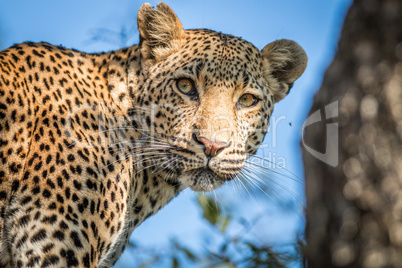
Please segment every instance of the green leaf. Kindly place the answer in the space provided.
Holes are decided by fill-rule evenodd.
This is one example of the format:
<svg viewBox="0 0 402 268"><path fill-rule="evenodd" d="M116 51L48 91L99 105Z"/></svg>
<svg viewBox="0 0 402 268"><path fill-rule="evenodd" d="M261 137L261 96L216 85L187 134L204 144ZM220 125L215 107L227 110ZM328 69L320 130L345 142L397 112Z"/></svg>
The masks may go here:
<svg viewBox="0 0 402 268"><path fill-rule="evenodd" d="M203 217L212 224L216 225L220 216L220 209L216 202L210 197L203 195L199 194L198 202L202 209L203 213Z"/></svg>
<svg viewBox="0 0 402 268"><path fill-rule="evenodd" d="M222 244L222 245L220 249L220 254L222 254L226 253L226 252L228 245L229 244L226 243Z"/></svg>
<svg viewBox="0 0 402 268"><path fill-rule="evenodd" d="M230 220L230 216L226 216L223 223L222 222L221 231L224 232L225 232L227 226Z"/></svg>
<svg viewBox="0 0 402 268"><path fill-rule="evenodd" d="M189 260L193 261L193 262L197 260L197 256L193 253L187 248L180 244L176 241L174 241L174 246L177 250L182 251L183 251L185 255L186 255Z"/></svg>
<svg viewBox="0 0 402 268"><path fill-rule="evenodd" d="M226 262L222 263L216 266L216 268L233 268L237 267L233 264L229 262Z"/></svg>
<svg viewBox="0 0 402 268"><path fill-rule="evenodd" d="M194 261L196 260L196 256L189 250L186 248L182 248L183 251L190 260Z"/></svg>
<svg viewBox="0 0 402 268"><path fill-rule="evenodd" d="M177 258L178 257L173 257L172 260L172 267L175 268L179 268L179 262Z"/></svg>

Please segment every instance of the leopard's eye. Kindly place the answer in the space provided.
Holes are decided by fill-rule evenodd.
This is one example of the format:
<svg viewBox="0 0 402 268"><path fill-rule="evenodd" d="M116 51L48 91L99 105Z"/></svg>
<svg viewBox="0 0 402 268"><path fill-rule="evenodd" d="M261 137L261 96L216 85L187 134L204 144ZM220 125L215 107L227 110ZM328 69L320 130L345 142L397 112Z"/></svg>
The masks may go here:
<svg viewBox="0 0 402 268"><path fill-rule="evenodd" d="M178 90L182 93L186 95L192 95L196 93L196 92L195 88L194 83L191 79L187 78L181 78L177 80L176 85Z"/></svg>
<svg viewBox="0 0 402 268"><path fill-rule="evenodd" d="M246 93L241 96L238 102L242 107L247 108L255 106L259 101L259 99L253 95L249 93Z"/></svg>

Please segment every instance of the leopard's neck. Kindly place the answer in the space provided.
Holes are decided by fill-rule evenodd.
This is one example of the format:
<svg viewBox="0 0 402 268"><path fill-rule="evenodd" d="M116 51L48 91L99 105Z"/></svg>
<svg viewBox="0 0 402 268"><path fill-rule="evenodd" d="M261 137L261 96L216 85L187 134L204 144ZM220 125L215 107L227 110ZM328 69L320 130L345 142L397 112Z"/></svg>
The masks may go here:
<svg viewBox="0 0 402 268"><path fill-rule="evenodd" d="M102 56L108 62L101 67L106 69L105 82L109 96L114 104L112 109L104 109L106 116L113 117L113 125L105 126L105 130L111 130L107 139L115 153L120 154L117 158L122 160L120 167L121 173L118 184L122 185L128 192L126 202L126 214L125 225L108 254L104 256L103 261L114 260L114 253L124 248L132 231L149 217L157 212L185 188L176 181L169 171L159 167L163 163L152 161L158 158L153 156L153 150L144 152L143 147L149 147L148 142L153 139L145 128L144 108L135 102L136 97L141 93L141 86L145 80L141 67L141 56L137 46L127 48L108 53ZM114 158L109 161L116 161Z"/></svg>

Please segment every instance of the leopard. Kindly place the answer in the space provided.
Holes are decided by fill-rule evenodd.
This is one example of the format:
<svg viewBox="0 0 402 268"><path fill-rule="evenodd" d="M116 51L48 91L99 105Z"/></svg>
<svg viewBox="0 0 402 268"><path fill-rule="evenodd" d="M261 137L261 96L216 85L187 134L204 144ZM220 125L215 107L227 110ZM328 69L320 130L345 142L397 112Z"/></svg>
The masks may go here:
<svg viewBox="0 0 402 268"><path fill-rule="evenodd" d="M169 6L161 2L155 8L146 2L139 9L137 19L139 35L139 44L113 51L100 53L88 53L49 44L28 42L17 44L0 52L0 267L112 267L124 250L134 229L161 209L187 187L197 192L208 192L237 179L249 157L255 154L267 131L274 104L283 99L307 66L307 54L295 41L282 39L271 42L261 50L239 37L207 29L184 29L179 19Z"/></svg>

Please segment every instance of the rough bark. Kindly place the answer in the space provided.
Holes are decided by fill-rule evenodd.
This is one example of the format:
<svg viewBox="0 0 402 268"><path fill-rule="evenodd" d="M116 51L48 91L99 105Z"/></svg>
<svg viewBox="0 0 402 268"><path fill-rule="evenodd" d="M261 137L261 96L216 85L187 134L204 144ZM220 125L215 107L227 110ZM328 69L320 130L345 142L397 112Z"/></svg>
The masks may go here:
<svg viewBox="0 0 402 268"><path fill-rule="evenodd" d="M306 256L308 267L402 267L402 67L402 0L356 0L352 5L346 18L339 43L338 51L326 74L321 88L314 98L311 113L322 109L330 103L339 102L331 112L338 115L339 138L333 133L328 135L329 144L339 141L338 152L334 151L338 158L338 165L333 167L320 160L328 161L326 157L315 158L308 151L303 150L305 169L307 206L306 215ZM304 144L324 153L327 136L326 130L329 122L322 121L305 127Z"/></svg>

